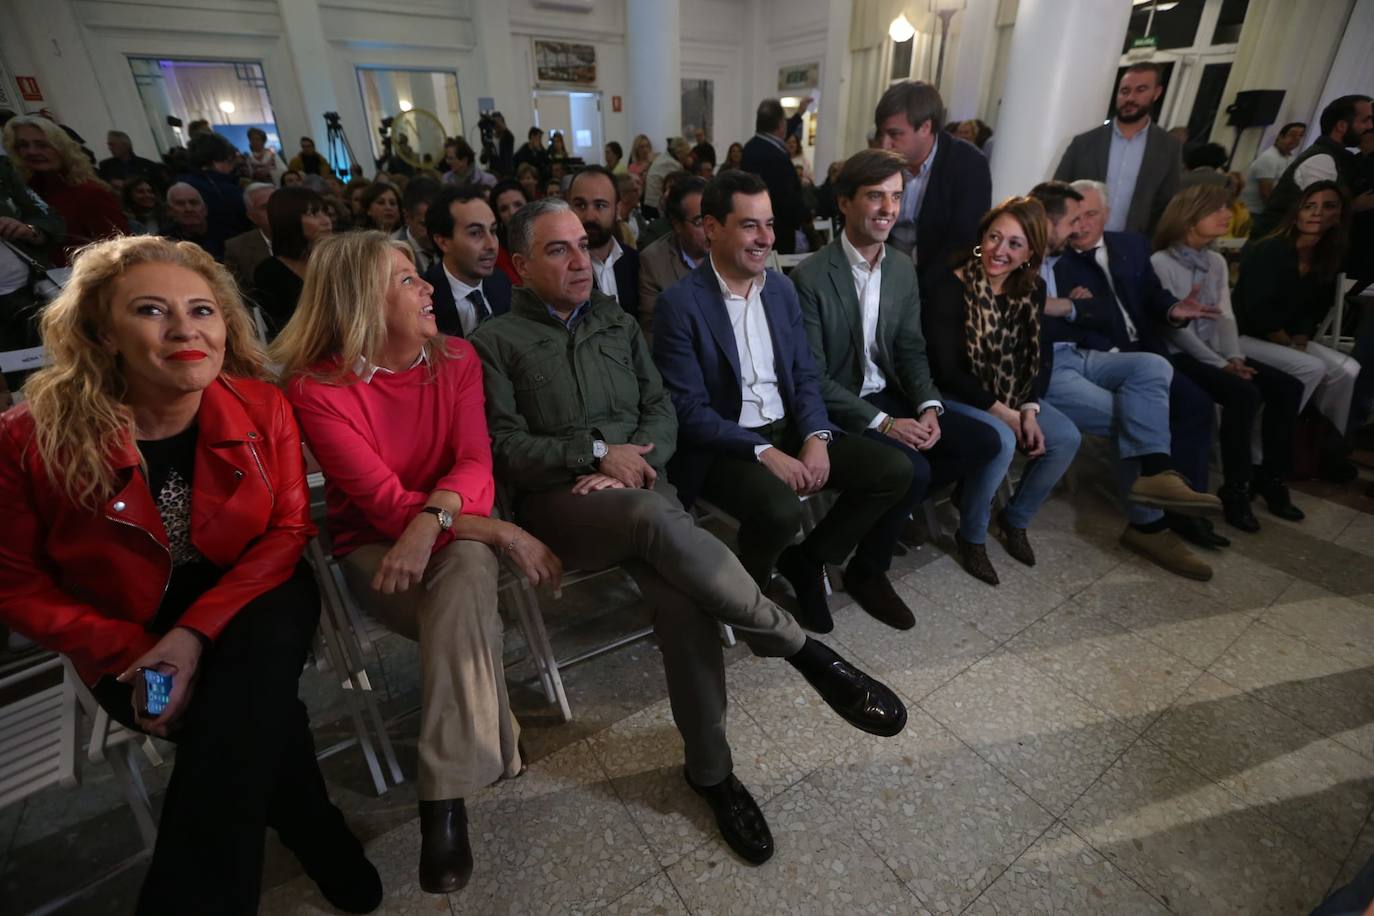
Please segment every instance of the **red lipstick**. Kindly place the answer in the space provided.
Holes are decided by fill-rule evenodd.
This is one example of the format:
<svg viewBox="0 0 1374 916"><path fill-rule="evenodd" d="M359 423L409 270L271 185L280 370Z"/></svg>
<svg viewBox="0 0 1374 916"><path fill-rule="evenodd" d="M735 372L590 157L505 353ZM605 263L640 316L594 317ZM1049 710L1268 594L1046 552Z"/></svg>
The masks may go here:
<svg viewBox="0 0 1374 916"><path fill-rule="evenodd" d="M207 354L202 351L191 349L178 351L167 356L166 359L181 361L197 361L207 358Z"/></svg>

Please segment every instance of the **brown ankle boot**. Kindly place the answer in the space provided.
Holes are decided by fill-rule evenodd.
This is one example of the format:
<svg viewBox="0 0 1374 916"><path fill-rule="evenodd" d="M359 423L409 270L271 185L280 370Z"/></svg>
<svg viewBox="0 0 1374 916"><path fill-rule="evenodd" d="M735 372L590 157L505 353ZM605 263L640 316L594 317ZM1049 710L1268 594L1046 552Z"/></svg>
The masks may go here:
<svg viewBox="0 0 1374 916"><path fill-rule="evenodd" d="M997 586L1000 582L999 577L991 563L986 551L985 545L968 543L956 530L955 539L961 564L968 573L978 579L990 585Z"/></svg>
<svg viewBox="0 0 1374 916"><path fill-rule="evenodd" d="M432 894L448 893L462 889L470 879L473 868L473 859L468 836L466 811L463 798L455 799L419 802L419 809L422 840L419 868L419 883L422 890Z"/></svg>

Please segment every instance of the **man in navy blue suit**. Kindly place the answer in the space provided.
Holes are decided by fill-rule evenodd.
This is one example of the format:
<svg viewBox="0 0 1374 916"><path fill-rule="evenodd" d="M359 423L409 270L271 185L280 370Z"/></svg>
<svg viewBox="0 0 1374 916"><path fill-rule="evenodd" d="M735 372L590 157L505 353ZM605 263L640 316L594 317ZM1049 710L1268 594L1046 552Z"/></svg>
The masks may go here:
<svg viewBox="0 0 1374 916"><path fill-rule="evenodd" d="M439 331L452 336L467 337L480 323L493 316L509 312L512 286L504 273L495 267L499 249L496 218L484 195L485 189L477 187L446 188L432 202L426 214L426 229L441 255L423 276L433 288L433 308Z"/></svg>
<svg viewBox="0 0 1374 916"><path fill-rule="evenodd" d="M825 596L822 564L842 562L857 545L858 551L845 570L844 585L858 603L880 620L912 616L885 576L889 556L875 557L867 533L908 490L913 472L904 454L861 436L840 435L826 412L795 289L787 278L764 267L775 237L768 187L754 174L728 170L712 180L703 193L702 210L711 253L697 269L661 294L655 306L654 355L678 414L678 451L666 469L686 506L699 495L741 520L738 536L741 563L762 589L775 567L797 592L799 623L822 633L833 627ZM802 498L830 487L841 491L839 501L800 544L792 544L802 523Z"/></svg>
<svg viewBox="0 0 1374 916"><path fill-rule="evenodd" d="M618 215L618 187L614 175L602 165L589 165L577 173L569 184L567 198L574 212L582 222L588 238L588 253L591 259L594 288L616 299L624 311L633 316L639 313L639 254L634 248L621 245L615 234L615 226Z"/></svg>
<svg viewBox="0 0 1374 916"><path fill-rule="evenodd" d="M951 256L971 248L977 241L978 222L991 206L991 179L988 159L977 147L942 130L944 114L943 103L935 87L920 81L904 81L889 88L882 96L875 111L876 130L883 149L894 150L906 160L905 181L899 217L889 236L889 244L912 257L916 264L920 286L924 295L927 278L948 265Z"/></svg>
<svg viewBox="0 0 1374 916"><path fill-rule="evenodd" d="M1124 362L1131 357L1153 356L1168 384L1164 407L1167 411L1168 448L1142 455L1141 473L1166 479L1176 470L1193 491L1205 494L1213 409L1212 399L1190 379L1170 369L1161 331L1165 323L1180 327L1195 318L1214 317L1219 311L1189 298L1180 301L1162 287L1151 265L1148 241L1135 232L1104 232L1109 203L1102 183L1084 180L1072 185L1082 198L1078 228L1053 270L1058 291L1074 290L1072 314L1065 320L1045 322L1046 331L1071 349L1062 360L1056 352L1056 370L1046 397L1057 407L1068 404L1070 417L1081 418L1086 410L1081 382L1095 383L1093 362ZM1130 510L1131 528L1122 542L1157 561L1161 558L1150 536L1169 528L1200 545L1219 547L1223 539L1192 518L1200 509L1214 510L1209 497L1206 507L1181 490L1185 503L1170 505L1168 501L1133 505ZM1160 564L1178 573L1183 565L1172 561ZM1211 575L1198 566L1194 578ZM1143 409L1131 411L1139 417L1150 412ZM1091 353L1078 364L1073 357Z"/></svg>

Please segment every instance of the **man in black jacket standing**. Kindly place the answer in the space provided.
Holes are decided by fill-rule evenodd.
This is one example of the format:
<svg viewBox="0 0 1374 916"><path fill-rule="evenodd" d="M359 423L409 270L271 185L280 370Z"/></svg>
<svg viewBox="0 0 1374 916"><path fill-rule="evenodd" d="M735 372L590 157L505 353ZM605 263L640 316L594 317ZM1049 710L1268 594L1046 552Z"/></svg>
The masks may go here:
<svg viewBox="0 0 1374 916"><path fill-rule="evenodd" d="M876 129L882 148L897 152L906 160L905 181L899 217L888 242L914 259L923 295L931 272L947 265L951 255L975 245L979 220L991 205L991 180L988 160L976 146L942 131L944 106L936 89L922 81L906 81L890 87L880 99L875 112Z"/></svg>
<svg viewBox="0 0 1374 916"><path fill-rule="evenodd" d="M780 101L776 99L765 99L758 106L756 117L756 134L744 146L742 165L743 170L758 175L768 188L774 219L775 247L779 254L793 254L796 249L796 235L801 226L804 214L800 181L785 144L788 122Z"/></svg>

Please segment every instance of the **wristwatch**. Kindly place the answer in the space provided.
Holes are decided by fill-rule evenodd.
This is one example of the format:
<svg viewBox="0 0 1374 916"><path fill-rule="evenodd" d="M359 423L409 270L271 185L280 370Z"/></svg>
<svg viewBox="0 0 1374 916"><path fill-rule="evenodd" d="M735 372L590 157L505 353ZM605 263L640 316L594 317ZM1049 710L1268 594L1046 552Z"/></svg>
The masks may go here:
<svg viewBox="0 0 1374 916"><path fill-rule="evenodd" d="M453 515L449 511L437 506L425 506L421 512L434 515L438 520L441 532L448 531L452 527L453 521Z"/></svg>
<svg viewBox="0 0 1374 916"><path fill-rule="evenodd" d="M599 465L599 463L608 453L608 447L606 442L601 439L594 439L592 442L592 448L593 462L594 466Z"/></svg>
<svg viewBox="0 0 1374 916"><path fill-rule="evenodd" d="M831 431L827 430L823 430L813 433L811 437L827 443L827 444L831 442L833 438Z"/></svg>

